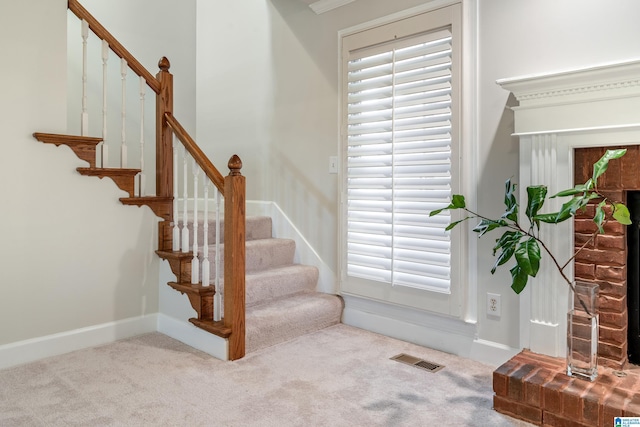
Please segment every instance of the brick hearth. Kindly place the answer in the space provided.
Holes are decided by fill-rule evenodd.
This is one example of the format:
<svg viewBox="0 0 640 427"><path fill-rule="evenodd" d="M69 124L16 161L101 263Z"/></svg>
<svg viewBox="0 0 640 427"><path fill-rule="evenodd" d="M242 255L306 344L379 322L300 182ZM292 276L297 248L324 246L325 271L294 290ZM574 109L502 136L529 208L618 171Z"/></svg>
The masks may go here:
<svg viewBox="0 0 640 427"><path fill-rule="evenodd" d="M494 402L494 410L537 425L562 427L613 426L613 418L617 416L640 417L640 370L626 370L621 378L610 368L600 367L597 379L593 382L566 376L565 372L566 360L533 353L525 350L514 357L498 368L493 374Z"/></svg>

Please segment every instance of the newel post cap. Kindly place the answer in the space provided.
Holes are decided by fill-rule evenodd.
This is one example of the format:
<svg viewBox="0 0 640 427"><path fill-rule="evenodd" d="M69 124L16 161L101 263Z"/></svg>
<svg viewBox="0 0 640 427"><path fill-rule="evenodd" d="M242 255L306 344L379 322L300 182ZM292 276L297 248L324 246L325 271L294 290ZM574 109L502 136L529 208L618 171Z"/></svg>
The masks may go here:
<svg viewBox="0 0 640 427"><path fill-rule="evenodd" d="M230 159L228 163L228 167L230 171L229 175L234 176L241 175L242 162L238 155L234 154Z"/></svg>
<svg viewBox="0 0 640 427"><path fill-rule="evenodd" d="M159 69L162 71L168 72L170 67L170 62L167 57L164 57L164 56L159 60L158 65Z"/></svg>

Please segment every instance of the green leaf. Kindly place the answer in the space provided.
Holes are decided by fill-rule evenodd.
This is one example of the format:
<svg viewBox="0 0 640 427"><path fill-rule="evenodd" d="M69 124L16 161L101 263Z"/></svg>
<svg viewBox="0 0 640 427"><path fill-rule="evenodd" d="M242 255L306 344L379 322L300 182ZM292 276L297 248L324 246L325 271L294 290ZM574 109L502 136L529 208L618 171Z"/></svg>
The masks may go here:
<svg viewBox="0 0 640 427"><path fill-rule="evenodd" d="M593 169L593 181L595 181L607 170L609 161L613 159L617 159L621 157L626 153L626 149L620 149L616 150L607 150L603 156L594 164Z"/></svg>
<svg viewBox="0 0 640 427"><path fill-rule="evenodd" d="M615 220L624 225L631 225L632 223L630 217L630 213L628 209L625 204L619 203L614 203L613 205L614 207L613 216Z"/></svg>
<svg viewBox="0 0 640 427"><path fill-rule="evenodd" d="M543 205L547 194L547 187L542 185L537 186L531 186L527 187L528 203L527 202L526 214L530 221L534 223L533 218L538 212Z"/></svg>
<svg viewBox="0 0 640 427"><path fill-rule="evenodd" d="M533 219L539 221L547 223L556 224L565 221L571 217L568 212L564 213L563 216L560 216L560 212L553 213L541 214L536 215Z"/></svg>
<svg viewBox="0 0 640 427"><path fill-rule="evenodd" d="M511 221L515 223L517 223L517 216L518 208L516 204L512 209L508 210L507 209L503 215L501 215L501 218L510 220Z"/></svg>
<svg viewBox="0 0 640 427"><path fill-rule="evenodd" d="M498 266L502 265L509 261L515 252L516 245L524 233L512 231L507 231L498 239L495 241L497 242L493 249L493 255L495 256L497 250L501 251L495 264L491 270L491 273L494 274Z"/></svg>
<svg viewBox="0 0 640 427"><path fill-rule="evenodd" d="M575 197L570 200L562 205L561 209L558 213L559 222L563 221L574 215L580 209L585 206L586 206L586 202L582 202L583 198Z"/></svg>
<svg viewBox="0 0 640 427"><path fill-rule="evenodd" d="M510 269L511 274L512 278L512 283L511 287L515 292L515 293L519 295L526 286L528 279L528 274L524 273L519 265L515 265L514 267Z"/></svg>
<svg viewBox="0 0 640 427"><path fill-rule="evenodd" d="M516 261L523 272L530 276L535 277L539 269L540 261L540 249L538 244L534 238L530 238L518 244L515 253Z"/></svg>
<svg viewBox="0 0 640 427"><path fill-rule="evenodd" d="M494 229L509 225L503 220L494 220L482 219L480 223L472 231L479 233L479 237Z"/></svg>
<svg viewBox="0 0 640 427"><path fill-rule="evenodd" d="M501 247L507 245L512 243L510 242L516 242L525 235L519 231L507 231L498 239L496 239L496 244L493 249L494 253Z"/></svg>
<svg viewBox="0 0 640 427"><path fill-rule="evenodd" d="M466 207L465 200L464 196L456 194L454 194L452 198L452 202L446 207L434 210L429 213L429 217L437 215L446 210L460 209L460 208L464 209Z"/></svg>
<svg viewBox="0 0 640 427"><path fill-rule="evenodd" d="M452 198L452 201L451 206L452 206L457 209L466 207L465 199L464 196L458 194L454 194Z"/></svg>
<svg viewBox="0 0 640 427"><path fill-rule="evenodd" d="M445 231L448 231L452 229L459 224L471 218L472 217L464 217L466 218L450 223L445 229Z"/></svg>
<svg viewBox="0 0 640 427"><path fill-rule="evenodd" d="M607 201L603 200L596 206L595 210L595 214L593 220L596 225L597 225L600 234L604 233L603 224L605 220L605 214L604 207L606 206L606 202Z"/></svg>
<svg viewBox="0 0 640 427"><path fill-rule="evenodd" d="M514 222L517 222L518 209L518 205L517 200L515 196L515 192L517 187L516 184L511 184L511 180L509 178L505 183L505 194L504 201L506 208L505 213L500 217L508 219Z"/></svg>
<svg viewBox="0 0 640 427"><path fill-rule="evenodd" d="M593 187L593 180L589 179L585 184L581 184L577 185L573 188L562 191L550 197L550 198L561 197L571 196L583 193L589 190Z"/></svg>

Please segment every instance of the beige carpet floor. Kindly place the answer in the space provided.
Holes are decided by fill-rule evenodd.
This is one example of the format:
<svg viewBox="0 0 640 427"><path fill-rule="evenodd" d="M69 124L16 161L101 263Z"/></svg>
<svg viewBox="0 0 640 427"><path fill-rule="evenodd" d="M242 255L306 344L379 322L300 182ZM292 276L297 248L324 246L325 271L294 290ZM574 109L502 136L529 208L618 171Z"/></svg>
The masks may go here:
<svg viewBox="0 0 640 427"><path fill-rule="evenodd" d="M340 324L251 354L237 362L222 362L159 333L153 333L0 371L0 426L333 426L529 426L492 411L491 367L479 363ZM446 366L441 371L433 373L390 360L397 353L406 353Z"/></svg>

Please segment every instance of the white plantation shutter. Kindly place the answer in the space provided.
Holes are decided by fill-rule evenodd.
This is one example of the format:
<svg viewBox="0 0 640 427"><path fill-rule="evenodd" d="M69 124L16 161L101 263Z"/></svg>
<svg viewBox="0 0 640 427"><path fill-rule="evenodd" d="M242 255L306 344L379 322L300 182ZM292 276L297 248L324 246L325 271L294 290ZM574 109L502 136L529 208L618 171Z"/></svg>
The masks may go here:
<svg viewBox="0 0 640 427"><path fill-rule="evenodd" d="M429 218L428 213L449 203L452 191L452 129L452 33L448 28L353 52L348 62L347 103L347 276L446 293L450 292L451 246L450 235L444 230L451 219L445 214Z"/></svg>
<svg viewBox="0 0 640 427"><path fill-rule="evenodd" d="M341 35L341 157L340 292L356 312L383 309L393 318L396 309L386 305L378 306L377 302L459 317L464 315L465 305L473 296L466 300L466 234L463 226L445 233L446 226L453 220L462 219L458 211L429 218L430 211L446 206L454 193L462 193L461 113L462 49L463 8L461 2L447 0L449 4L393 16L384 22L379 21L345 30Z"/></svg>

